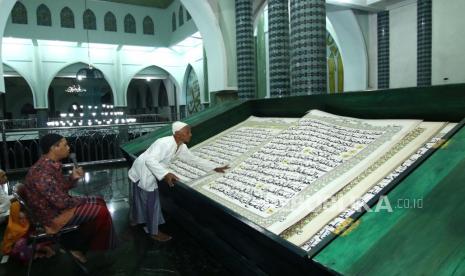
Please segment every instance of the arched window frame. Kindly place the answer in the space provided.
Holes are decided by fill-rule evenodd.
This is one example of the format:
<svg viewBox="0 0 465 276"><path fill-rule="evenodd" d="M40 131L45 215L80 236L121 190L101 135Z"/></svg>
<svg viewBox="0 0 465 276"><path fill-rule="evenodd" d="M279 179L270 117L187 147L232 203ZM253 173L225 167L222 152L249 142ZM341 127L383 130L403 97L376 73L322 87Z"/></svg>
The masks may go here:
<svg viewBox="0 0 465 276"><path fill-rule="evenodd" d="M172 32L175 32L176 30L177 24L176 20L177 20L175 12L173 12L172 15Z"/></svg>
<svg viewBox="0 0 465 276"><path fill-rule="evenodd" d="M113 32L117 32L117 23L115 15L111 12L110 11L106 13L104 17L104 30L106 31Z"/></svg>
<svg viewBox="0 0 465 276"><path fill-rule="evenodd" d="M60 21L61 27L66 28L75 28L75 24L74 15L73 11L68 7L65 7L61 10L60 15Z"/></svg>
<svg viewBox="0 0 465 276"><path fill-rule="evenodd" d="M89 9L88 9L84 11L83 16L83 28L87 30L96 30L96 19L95 15L93 11Z"/></svg>
<svg viewBox="0 0 465 276"><path fill-rule="evenodd" d="M40 4L42 5L39 5L36 12L37 18L37 25L42 26L51 26L52 24L51 14L50 9L44 4Z"/></svg>
<svg viewBox="0 0 465 276"><path fill-rule="evenodd" d="M25 6L21 2L17 1L14 6L11 12L11 17L12 23L17 24L28 24L27 14L27 10Z"/></svg>
<svg viewBox="0 0 465 276"><path fill-rule="evenodd" d="M150 16L146 16L143 21L143 34L150 35L154 35L154 24L152 18Z"/></svg>
<svg viewBox="0 0 465 276"><path fill-rule="evenodd" d="M124 32L127 33L136 33L136 23L134 18L131 14L127 14L124 18Z"/></svg>
<svg viewBox="0 0 465 276"><path fill-rule="evenodd" d="M184 23L184 10L182 5L180 5L179 10L178 16L179 20L179 26L182 26Z"/></svg>

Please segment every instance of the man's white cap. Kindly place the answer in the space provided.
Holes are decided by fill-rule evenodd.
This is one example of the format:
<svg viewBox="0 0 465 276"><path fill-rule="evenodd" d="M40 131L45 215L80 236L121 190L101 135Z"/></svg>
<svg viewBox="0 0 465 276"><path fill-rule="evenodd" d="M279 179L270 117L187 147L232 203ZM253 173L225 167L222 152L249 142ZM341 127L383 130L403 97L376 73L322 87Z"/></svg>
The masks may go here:
<svg viewBox="0 0 465 276"><path fill-rule="evenodd" d="M172 133L175 134L175 132L176 132L189 125L183 122L177 121L172 124Z"/></svg>

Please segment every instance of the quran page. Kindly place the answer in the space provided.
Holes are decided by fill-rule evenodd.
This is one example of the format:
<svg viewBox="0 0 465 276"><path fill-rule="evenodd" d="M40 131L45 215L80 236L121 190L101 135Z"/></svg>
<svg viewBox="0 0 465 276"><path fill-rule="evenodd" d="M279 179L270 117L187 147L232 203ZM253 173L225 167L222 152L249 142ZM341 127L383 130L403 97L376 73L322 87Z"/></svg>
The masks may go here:
<svg viewBox="0 0 465 276"><path fill-rule="evenodd" d="M389 173L394 170L415 153L439 131L445 126L445 123L437 122L422 122L393 146L392 148L387 151L353 180L329 199L298 222L287 230L286 239L297 245L300 245L309 239L328 223L351 205L357 200L361 198Z"/></svg>
<svg viewBox="0 0 465 276"><path fill-rule="evenodd" d="M358 210L367 202L381 191L385 187L391 183L396 177L406 170L429 150L440 145L443 137L457 124L453 123L449 123L424 144L415 152L406 159L397 167L389 173L368 191L354 202L349 208L339 213L337 217L328 222L325 226L312 236L311 235L314 231L314 229L310 229L307 225L315 217L310 215L291 227L282 234L283 237L296 244L300 244L301 248L308 251L315 247L327 236L332 233L336 233L340 228L341 224L346 223L350 216ZM423 123L420 127L425 126ZM312 232L308 232L309 228ZM300 242L306 240L302 243Z"/></svg>
<svg viewBox="0 0 465 276"><path fill-rule="evenodd" d="M221 166L228 165L232 166L248 154L254 151L278 133L287 128L291 125L297 122L298 118L263 118L251 116L248 119L197 145L191 149L194 154L200 157L211 161ZM192 185L201 178L215 173L213 172L207 172L194 164L189 164L179 159L172 161L170 168L185 184Z"/></svg>
<svg viewBox="0 0 465 276"><path fill-rule="evenodd" d="M367 120L338 116L316 110L312 110L295 124L290 126L272 137L247 157L239 160L226 174L216 174L198 181L194 188L209 197L275 233L279 233L300 220L350 182L419 124L420 120Z"/></svg>

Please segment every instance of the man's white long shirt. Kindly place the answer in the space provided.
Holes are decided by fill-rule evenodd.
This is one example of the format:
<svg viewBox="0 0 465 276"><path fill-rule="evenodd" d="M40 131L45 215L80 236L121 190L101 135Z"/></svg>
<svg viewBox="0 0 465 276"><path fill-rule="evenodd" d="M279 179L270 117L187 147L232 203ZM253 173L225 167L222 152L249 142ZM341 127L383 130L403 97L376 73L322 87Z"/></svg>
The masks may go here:
<svg viewBox="0 0 465 276"><path fill-rule="evenodd" d="M195 156L184 143L178 147L173 136L167 136L156 140L150 147L135 160L131 168L128 172L128 177L134 182L139 181L138 186L143 190L151 192L158 188L156 179L161 181L169 171L168 167L174 158L178 158L188 163L195 163L207 171L212 170L218 166L211 161Z"/></svg>

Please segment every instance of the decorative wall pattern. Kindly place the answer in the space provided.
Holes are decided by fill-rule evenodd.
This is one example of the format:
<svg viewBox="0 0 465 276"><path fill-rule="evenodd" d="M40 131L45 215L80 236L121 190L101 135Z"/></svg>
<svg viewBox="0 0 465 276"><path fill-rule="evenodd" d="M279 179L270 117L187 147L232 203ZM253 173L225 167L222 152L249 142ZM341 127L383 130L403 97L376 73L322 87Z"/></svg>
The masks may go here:
<svg viewBox="0 0 465 276"><path fill-rule="evenodd" d="M326 93L326 30L326 5L324 0L295 0L290 2L291 16L290 23L290 52L291 74L291 95L302 95Z"/></svg>
<svg viewBox="0 0 465 276"><path fill-rule="evenodd" d="M389 11L382 11L377 14L377 30L378 54L378 89L384 89L389 88L390 73L389 58L390 58L389 51Z"/></svg>
<svg viewBox="0 0 465 276"><path fill-rule="evenodd" d="M250 0L235 0L236 18L236 38L237 60L237 71L238 95L240 99L251 99L255 97L255 85L256 80L255 75L255 56L252 19L252 5Z"/></svg>
<svg viewBox="0 0 465 276"><path fill-rule="evenodd" d="M331 93L343 92L344 88L344 69L341 54L337 45L335 41L328 31L326 35L327 55L327 68L328 76L327 74L328 86L328 92Z"/></svg>
<svg viewBox="0 0 465 276"><path fill-rule="evenodd" d="M186 86L186 99L187 111L187 115L190 115L198 112L202 110L203 108L202 104L201 103L201 99L200 88L197 76L195 72L192 68L193 67L189 66L189 69Z"/></svg>
<svg viewBox="0 0 465 276"><path fill-rule="evenodd" d="M417 3L417 86L431 86L432 66L432 0L418 0Z"/></svg>

